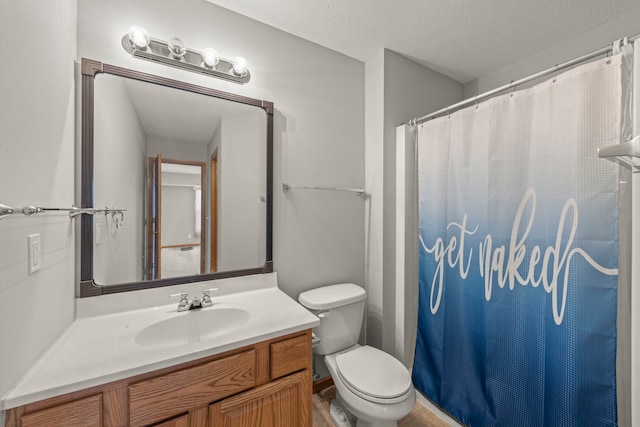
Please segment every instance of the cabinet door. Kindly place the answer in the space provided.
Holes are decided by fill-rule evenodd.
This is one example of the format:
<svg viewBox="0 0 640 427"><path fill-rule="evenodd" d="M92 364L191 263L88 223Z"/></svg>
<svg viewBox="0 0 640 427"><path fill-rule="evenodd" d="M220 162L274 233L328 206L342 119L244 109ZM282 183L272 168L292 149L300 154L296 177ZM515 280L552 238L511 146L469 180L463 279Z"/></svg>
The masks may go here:
<svg viewBox="0 0 640 427"><path fill-rule="evenodd" d="M185 415L156 425L153 427L189 427L189 415Z"/></svg>
<svg viewBox="0 0 640 427"><path fill-rule="evenodd" d="M256 370L255 365L256 355L255 349L240 353L200 365L151 378L129 385L129 427L136 427L148 426L173 417L195 408L202 407L206 408L210 403L252 388L255 384Z"/></svg>
<svg viewBox="0 0 640 427"><path fill-rule="evenodd" d="M305 370L214 404L210 406L210 426L223 427L312 427L310 370Z"/></svg>

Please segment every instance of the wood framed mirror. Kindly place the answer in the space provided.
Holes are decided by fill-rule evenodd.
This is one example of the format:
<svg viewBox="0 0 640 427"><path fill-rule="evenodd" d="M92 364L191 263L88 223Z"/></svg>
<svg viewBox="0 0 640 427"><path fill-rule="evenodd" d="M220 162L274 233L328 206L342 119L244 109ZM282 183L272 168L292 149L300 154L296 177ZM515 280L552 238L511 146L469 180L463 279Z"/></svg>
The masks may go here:
<svg viewBox="0 0 640 427"><path fill-rule="evenodd" d="M237 95L83 58L81 66L82 76L81 204L83 208L108 206L124 210L124 218L112 218L108 215L82 215L80 221L80 297L85 297L247 275L272 272L273 162L273 103Z"/></svg>

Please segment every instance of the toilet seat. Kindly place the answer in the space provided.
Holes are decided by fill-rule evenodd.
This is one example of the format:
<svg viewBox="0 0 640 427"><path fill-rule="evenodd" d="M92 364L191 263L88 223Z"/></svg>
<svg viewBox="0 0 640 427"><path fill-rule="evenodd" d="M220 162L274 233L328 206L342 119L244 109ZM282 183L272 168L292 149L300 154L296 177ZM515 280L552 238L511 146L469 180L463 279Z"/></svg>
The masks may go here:
<svg viewBox="0 0 640 427"><path fill-rule="evenodd" d="M392 356L371 346L362 346L337 355L336 360L337 372L347 388L352 392L362 398L373 402L390 404L402 401L412 389L412 382L408 371L405 366Z"/></svg>

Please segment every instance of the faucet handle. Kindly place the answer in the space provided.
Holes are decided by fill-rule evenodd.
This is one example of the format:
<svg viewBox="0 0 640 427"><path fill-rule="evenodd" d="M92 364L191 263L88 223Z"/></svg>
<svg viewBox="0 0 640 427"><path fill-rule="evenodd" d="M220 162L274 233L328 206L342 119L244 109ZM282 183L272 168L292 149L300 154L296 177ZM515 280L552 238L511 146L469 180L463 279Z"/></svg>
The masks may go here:
<svg viewBox="0 0 640 427"><path fill-rule="evenodd" d="M185 292L183 293L178 293L169 295L169 298L175 298L180 297L182 299L187 299L188 295L189 294Z"/></svg>
<svg viewBox="0 0 640 427"><path fill-rule="evenodd" d="M201 303L203 307L208 307L212 305L213 304L211 299L210 292L214 292L219 291L219 288L211 288L202 291L203 295Z"/></svg>
<svg viewBox="0 0 640 427"><path fill-rule="evenodd" d="M168 297L171 298L175 298L180 297L180 298L178 306L178 311L181 311L185 310L189 308L188 293L175 293L177 294L172 294Z"/></svg>

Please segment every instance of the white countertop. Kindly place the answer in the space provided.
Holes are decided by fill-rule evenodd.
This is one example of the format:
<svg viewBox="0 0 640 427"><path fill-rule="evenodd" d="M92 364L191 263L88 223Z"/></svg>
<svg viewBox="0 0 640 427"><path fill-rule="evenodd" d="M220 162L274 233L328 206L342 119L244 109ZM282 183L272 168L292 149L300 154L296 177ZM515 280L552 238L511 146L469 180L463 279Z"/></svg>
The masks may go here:
<svg viewBox="0 0 640 427"><path fill-rule="evenodd" d="M267 280L263 288L212 296L214 308L229 307L239 307L250 312L249 320L240 329L202 341L164 347L145 347L136 343L135 337L138 332L150 325L173 316L189 316L192 312L176 312L177 303L77 318L47 351L39 359L3 399L1 409L8 409L40 400L137 375L204 357L317 326L320 322L317 318Z"/></svg>

